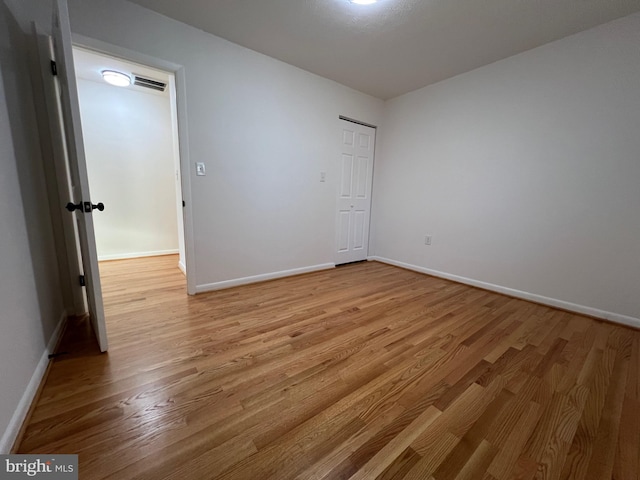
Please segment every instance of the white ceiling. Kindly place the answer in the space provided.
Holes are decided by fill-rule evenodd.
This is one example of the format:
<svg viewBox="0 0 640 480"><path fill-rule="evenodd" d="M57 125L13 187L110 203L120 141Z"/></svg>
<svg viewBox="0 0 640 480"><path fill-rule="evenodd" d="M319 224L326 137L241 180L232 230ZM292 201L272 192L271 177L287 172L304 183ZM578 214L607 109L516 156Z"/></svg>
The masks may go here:
<svg viewBox="0 0 640 480"><path fill-rule="evenodd" d="M640 0L380 0L372 6L358 6L342 0L130 0L138 4L236 43L382 99L396 96L493 62L640 10Z"/></svg>

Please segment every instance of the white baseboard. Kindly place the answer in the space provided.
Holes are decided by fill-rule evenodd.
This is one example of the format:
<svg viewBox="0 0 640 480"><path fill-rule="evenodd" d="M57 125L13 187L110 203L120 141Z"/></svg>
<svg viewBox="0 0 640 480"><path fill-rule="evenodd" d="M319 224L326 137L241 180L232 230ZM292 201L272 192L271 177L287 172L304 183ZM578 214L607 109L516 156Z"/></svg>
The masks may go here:
<svg viewBox="0 0 640 480"><path fill-rule="evenodd" d="M230 288L237 286L260 282L280 278L307 273L334 268L336 264L332 263L326 263L328 264L323 264L300 268L247 277L224 281L200 285L196 286L196 293L201 293L223 289Z"/></svg>
<svg viewBox="0 0 640 480"><path fill-rule="evenodd" d="M43 378L49 363L48 355L53 352L63 331L67 316L66 312L63 312L59 321L41 357L22 397L7 427L0 440L0 454L8 454L13 446L18 436Z"/></svg>
<svg viewBox="0 0 640 480"><path fill-rule="evenodd" d="M367 260L373 260L430 275L477 287L514 297L590 316L629 326L636 328L640 328L640 319L633 317L601 310L594 308L518 290L456 275L385 258L376 256L370 256Z"/></svg>
<svg viewBox="0 0 640 480"><path fill-rule="evenodd" d="M143 252L137 252L117 254L107 255L98 255L98 261L118 260L136 258L156 256L161 256L165 255L178 254L180 250L174 249L169 250L163 250Z"/></svg>
<svg viewBox="0 0 640 480"><path fill-rule="evenodd" d="M182 273L186 276L186 268L185 264L181 261L179 261L178 264L178 266Z"/></svg>

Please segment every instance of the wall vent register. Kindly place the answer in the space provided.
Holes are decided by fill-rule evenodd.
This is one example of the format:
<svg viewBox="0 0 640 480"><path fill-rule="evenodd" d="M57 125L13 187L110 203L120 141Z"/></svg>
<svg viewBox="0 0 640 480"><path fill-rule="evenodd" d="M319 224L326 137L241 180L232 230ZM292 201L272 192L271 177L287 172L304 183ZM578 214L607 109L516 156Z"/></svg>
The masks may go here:
<svg viewBox="0 0 640 480"><path fill-rule="evenodd" d="M138 86L147 88L163 92L165 91L167 84L160 81L147 78L134 74L134 79L133 84Z"/></svg>

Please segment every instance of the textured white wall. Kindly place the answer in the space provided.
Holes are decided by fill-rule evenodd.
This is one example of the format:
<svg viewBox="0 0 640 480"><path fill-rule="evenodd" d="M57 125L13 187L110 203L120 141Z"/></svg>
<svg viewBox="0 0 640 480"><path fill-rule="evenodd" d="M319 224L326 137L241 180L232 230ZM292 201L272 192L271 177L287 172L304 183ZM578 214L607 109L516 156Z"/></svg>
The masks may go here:
<svg viewBox="0 0 640 480"><path fill-rule="evenodd" d="M338 116L342 114L374 124L380 124L383 102L167 18L133 4L119 0L111 1L70 1L71 24L74 32L185 66L192 199L187 199L193 210L197 284L201 286L229 280L330 263L333 259L340 133ZM195 177L195 162L206 162L207 176ZM320 183L320 171L327 171L327 183Z"/></svg>
<svg viewBox="0 0 640 480"><path fill-rule="evenodd" d="M173 135L168 91L163 95L148 93L132 88L122 88L78 78L79 97L91 194L94 202L104 202L106 209L94 215L98 255L100 259L126 258L156 253L160 254L178 250L178 242Z"/></svg>
<svg viewBox="0 0 640 480"><path fill-rule="evenodd" d="M640 318L640 116L640 14L635 14L391 100L387 104L377 157L374 193L374 252L376 256L621 315ZM433 246L425 246L424 235L433 234Z"/></svg>
<svg viewBox="0 0 640 480"><path fill-rule="evenodd" d="M9 450L40 379L34 372L40 367L46 366L45 350L63 313L63 309L52 229L28 67L26 43L22 32L4 3L0 3L0 421L0 454Z"/></svg>

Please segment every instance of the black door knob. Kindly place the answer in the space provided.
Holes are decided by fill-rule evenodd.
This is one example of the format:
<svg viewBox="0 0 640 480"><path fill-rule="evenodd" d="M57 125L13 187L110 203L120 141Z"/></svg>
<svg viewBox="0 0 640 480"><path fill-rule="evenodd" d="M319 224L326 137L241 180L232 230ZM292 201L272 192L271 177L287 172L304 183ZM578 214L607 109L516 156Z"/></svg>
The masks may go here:
<svg viewBox="0 0 640 480"><path fill-rule="evenodd" d="M72 212L76 210L81 210L82 208L82 202L77 203L79 204L74 204L70 202L64 207L70 212Z"/></svg>
<svg viewBox="0 0 640 480"><path fill-rule="evenodd" d="M91 213L95 209L100 211L104 211L104 204L101 202L97 204L93 204L90 202L79 202L77 205L70 202L64 207L70 212L77 210L81 210L87 213Z"/></svg>
<svg viewBox="0 0 640 480"><path fill-rule="evenodd" d="M87 213L91 213L93 209L98 209L99 211L103 211L104 209L104 204L101 202L97 204L93 204L90 202L84 202L84 212Z"/></svg>

